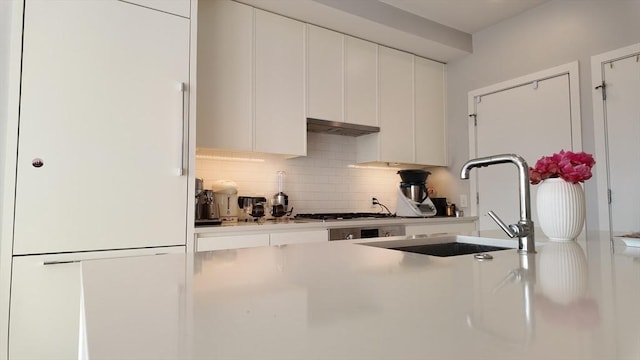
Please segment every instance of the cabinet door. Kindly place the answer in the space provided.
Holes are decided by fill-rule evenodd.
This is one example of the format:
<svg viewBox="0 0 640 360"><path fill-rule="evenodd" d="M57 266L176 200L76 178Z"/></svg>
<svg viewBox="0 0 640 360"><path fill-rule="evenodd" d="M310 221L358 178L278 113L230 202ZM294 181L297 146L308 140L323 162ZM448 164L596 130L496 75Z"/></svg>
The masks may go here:
<svg viewBox="0 0 640 360"><path fill-rule="evenodd" d="M374 43L347 36L345 38L345 122L364 125L374 126L378 126L378 108L377 104L378 96L378 46Z"/></svg>
<svg viewBox="0 0 640 360"><path fill-rule="evenodd" d="M446 166L446 142L444 108L444 64L414 56L415 76L415 141L416 163L421 164Z"/></svg>
<svg viewBox="0 0 640 360"><path fill-rule="evenodd" d="M197 15L203 21L198 21L198 62L197 121L197 147L246 151L253 151L253 88L252 77L253 37L253 9L246 5L231 1L200 1Z"/></svg>
<svg viewBox="0 0 640 360"><path fill-rule="evenodd" d="M175 247L171 248L163 248L126 251L114 251L74 254L64 254L15 257L13 261L11 295L9 333L9 359L67 359L78 358L78 341L80 314L81 261L100 258L138 256L147 254L184 252L184 247Z"/></svg>
<svg viewBox="0 0 640 360"><path fill-rule="evenodd" d="M333 121L343 121L343 35L338 33L311 25L307 25L307 117Z"/></svg>
<svg viewBox="0 0 640 360"><path fill-rule="evenodd" d="M181 174L187 160L185 135L187 124L188 96L179 85L189 80L189 20L184 18L118 1L67 1L27 0L25 16L21 106L15 217L14 254L25 254L143 247L185 244L186 229L187 177Z"/></svg>
<svg viewBox="0 0 640 360"><path fill-rule="evenodd" d="M270 235L270 246L304 243L319 242L324 242L328 241L328 229L322 229L320 230L312 230L288 232L272 233Z"/></svg>
<svg viewBox="0 0 640 360"><path fill-rule="evenodd" d="M265 233L259 234L248 234L236 235L216 236L218 235L210 236L198 236L197 240L196 249L197 252L216 250L232 249L252 247L269 246L269 234Z"/></svg>
<svg viewBox="0 0 640 360"><path fill-rule="evenodd" d="M379 50L380 92L380 156L382 161L406 163L414 163L414 157L413 84L413 55L380 46Z"/></svg>
<svg viewBox="0 0 640 360"><path fill-rule="evenodd" d="M305 99L304 41L305 37L305 28L303 23L256 9L255 14L255 57L254 61L255 71L255 151L260 152L290 155L306 155L306 120L304 107Z"/></svg>
<svg viewBox="0 0 640 360"><path fill-rule="evenodd" d="M126 2L137 4L152 9L158 10L188 18L190 17L190 0L126 0Z"/></svg>

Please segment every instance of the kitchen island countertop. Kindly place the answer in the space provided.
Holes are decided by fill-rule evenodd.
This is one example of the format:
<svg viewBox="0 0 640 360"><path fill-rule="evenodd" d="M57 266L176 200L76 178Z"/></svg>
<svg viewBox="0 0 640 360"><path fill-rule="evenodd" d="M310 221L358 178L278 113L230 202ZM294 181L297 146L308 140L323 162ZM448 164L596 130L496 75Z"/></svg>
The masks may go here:
<svg viewBox="0 0 640 360"><path fill-rule="evenodd" d="M193 254L102 260L83 262L84 325L80 353L94 359L397 359L639 359L640 350L640 248L629 248L618 242L610 243L608 233L590 233L577 242L542 244L535 255L523 256L512 250L493 252L494 260L478 261L471 255L441 258L343 242L318 243L207 252Z"/></svg>

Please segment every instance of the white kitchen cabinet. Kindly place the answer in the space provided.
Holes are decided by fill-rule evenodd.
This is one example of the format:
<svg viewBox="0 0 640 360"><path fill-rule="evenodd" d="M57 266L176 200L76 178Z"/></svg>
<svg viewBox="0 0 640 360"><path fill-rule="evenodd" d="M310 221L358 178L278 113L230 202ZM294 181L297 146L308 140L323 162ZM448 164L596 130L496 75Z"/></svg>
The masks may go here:
<svg viewBox="0 0 640 360"><path fill-rule="evenodd" d="M396 162L411 163L414 159L413 118L414 114L413 107L413 55L385 47L379 47L380 94L379 96L380 124L381 129L379 154L381 159Z"/></svg>
<svg viewBox="0 0 640 360"><path fill-rule="evenodd" d="M190 20L185 18L118 1L67 1L27 0L25 14L23 59L15 213L14 254L34 254L176 245L185 245L187 209L187 176L182 174L187 166L188 95L181 85L189 82Z"/></svg>
<svg viewBox="0 0 640 360"><path fill-rule="evenodd" d="M305 80L305 25L301 22L256 9L255 14L255 57L254 61L255 73L255 121L254 128L255 146L254 150L258 152L302 156L306 155Z"/></svg>
<svg viewBox="0 0 640 360"><path fill-rule="evenodd" d="M307 25L307 117L312 118L363 125L378 126L377 107L377 81L378 77L377 44L366 41L311 25Z"/></svg>
<svg viewBox="0 0 640 360"><path fill-rule="evenodd" d="M184 246L163 248L80 253L13 257L9 332L9 359L67 359L78 358L78 339L80 319L81 263L87 260L104 258L137 256L170 253L184 253Z"/></svg>
<svg viewBox="0 0 640 360"><path fill-rule="evenodd" d="M228 249L232 249L252 247L269 246L270 242L268 233L246 233L242 234L227 235L207 234L201 234L196 237L196 245L195 249L197 252Z"/></svg>
<svg viewBox="0 0 640 360"><path fill-rule="evenodd" d="M140 5L148 8L157 10L188 18L190 17L190 0L125 0L127 2Z"/></svg>
<svg viewBox="0 0 640 360"><path fill-rule="evenodd" d="M405 225L405 232L407 236L414 235L426 235L444 233L460 233L476 231L477 229L476 221L471 220L469 221L460 221L443 223L431 224L409 225Z"/></svg>
<svg viewBox="0 0 640 360"><path fill-rule="evenodd" d="M344 83L345 103L345 121L349 123L372 126L378 126L378 48L377 44L349 36L345 36L345 79Z"/></svg>
<svg viewBox="0 0 640 360"><path fill-rule="evenodd" d="M199 1L198 15L201 20L198 24L198 66L197 117L196 142L198 147L244 151L253 151L253 145L253 8L233 1Z"/></svg>
<svg viewBox="0 0 640 360"><path fill-rule="evenodd" d="M357 141L357 163L393 163L438 166L446 166L445 120L444 113L444 65L436 62L396 50L380 46L378 50L379 72L379 89L378 100L380 133L372 134L359 137Z"/></svg>
<svg viewBox="0 0 640 360"><path fill-rule="evenodd" d="M311 230L287 232L275 232L270 234L270 245L274 246L290 244L306 243L319 242L324 242L328 241L328 229L319 229L317 230Z"/></svg>
<svg viewBox="0 0 640 360"><path fill-rule="evenodd" d="M344 35L322 28L307 24L307 117L311 118L341 122L344 121L343 104L343 77L344 73L343 62L343 51Z"/></svg>
<svg viewBox="0 0 640 360"><path fill-rule="evenodd" d="M422 164L447 166L446 151L445 114L445 98L444 94L445 82L444 64L418 57L414 57L415 87L415 129L414 133L415 151L415 163Z"/></svg>
<svg viewBox="0 0 640 360"><path fill-rule="evenodd" d="M306 154L305 79L305 27L303 23L228 0L199 1L198 42L198 69L197 148L278 154L286 156L301 156Z"/></svg>
<svg viewBox="0 0 640 360"><path fill-rule="evenodd" d="M378 103L379 111L380 133L358 137L358 145L357 162L370 162L414 163L414 124L413 55L385 47L379 46L378 52L379 68L379 92Z"/></svg>

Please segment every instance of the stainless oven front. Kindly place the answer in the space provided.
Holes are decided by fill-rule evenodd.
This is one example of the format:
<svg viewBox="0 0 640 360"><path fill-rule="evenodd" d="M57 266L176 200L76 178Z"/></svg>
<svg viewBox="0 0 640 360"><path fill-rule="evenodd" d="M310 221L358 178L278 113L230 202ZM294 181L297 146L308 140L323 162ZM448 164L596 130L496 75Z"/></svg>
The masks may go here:
<svg viewBox="0 0 640 360"><path fill-rule="evenodd" d="M329 229L329 241L340 240L345 240L369 238L397 236L401 236L405 235L405 225L391 225L389 226L367 226L361 227L335 228Z"/></svg>

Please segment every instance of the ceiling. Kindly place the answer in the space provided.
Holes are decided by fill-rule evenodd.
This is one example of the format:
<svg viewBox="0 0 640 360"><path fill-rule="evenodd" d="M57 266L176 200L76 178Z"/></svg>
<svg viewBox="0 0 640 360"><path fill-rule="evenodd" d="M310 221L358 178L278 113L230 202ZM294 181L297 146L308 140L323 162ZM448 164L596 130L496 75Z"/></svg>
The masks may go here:
<svg viewBox="0 0 640 360"><path fill-rule="evenodd" d="M387 4L402 10L470 34L474 33L497 23L505 19L527 10L548 1L549 0L378 0Z"/></svg>

